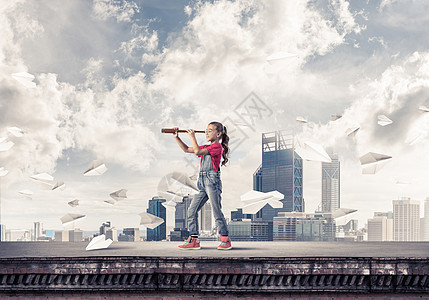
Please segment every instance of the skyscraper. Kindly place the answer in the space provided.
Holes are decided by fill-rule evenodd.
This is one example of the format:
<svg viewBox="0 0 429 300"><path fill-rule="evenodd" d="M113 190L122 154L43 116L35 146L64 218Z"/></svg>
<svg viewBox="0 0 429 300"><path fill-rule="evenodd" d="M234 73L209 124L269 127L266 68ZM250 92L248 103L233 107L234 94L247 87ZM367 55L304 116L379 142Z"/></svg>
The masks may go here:
<svg viewBox="0 0 429 300"><path fill-rule="evenodd" d="M414 201L406 197L402 197L401 200L393 200L393 229L394 241L418 241L420 237L420 205L419 201Z"/></svg>
<svg viewBox="0 0 429 300"><path fill-rule="evenodd" d="M175 227L183 229L188 228L187 219L187 211L191 202L192 198L192 196L186 196L182 198L182 202L180 202L176 204L175 217Z"/></svg>
<svg viewBox="0 0 429 300"><path fill-rule="evenodd" d="M199 213L200 217L199 223L200 221L199 227L200 231L211 232L212 230L212 210L211 206L210 201L207 201L200 211Z"/></svg>
<svg viewBox="0 0 429 300"><path fill-rule="evenodd" d="M277 210L289 212L293 211L304 212L303 185L303 167L302 158L295 152L293 132L279 131L262 133L262 163L253 176L253 189L257 191L267 192L276 190L284 195L283 208Z"/></svg>
<svg viewBox="0 0 429 300"><path fill-rule="evenodd" d="M34 222L34 236L33 234L34 241L37 241L39 237L40 237L42 232L41 223L39 222Z"/></svg>
<svg viewBox="0 0 429 300"><path fill-rule="evenodd" d="M339 208L340 208L340 163L338 159L338 155L329 153L331 158L332 162L328 163L326 162L322 162L322 212L333 212Z"/></svg>
<svg viewBox="0 0 429 300"><path fill-rule="evenodd" d="M373 219L368 219L368 227L367 231L368 235L368 241L392 241L393 239L393 219L390 219L385 216L377 216L375 215Z"/></svg>
<svg viewBox="0 0 429 300"><path fill-rule="evenodd" d="M162 218L165 222L153 229L147 228L147 240L150 241L160 241L166 239L166 208L161 204L167 200L158 197L154 197L149 201L149 205L147 211L147 212L158 217Z"/></svg>

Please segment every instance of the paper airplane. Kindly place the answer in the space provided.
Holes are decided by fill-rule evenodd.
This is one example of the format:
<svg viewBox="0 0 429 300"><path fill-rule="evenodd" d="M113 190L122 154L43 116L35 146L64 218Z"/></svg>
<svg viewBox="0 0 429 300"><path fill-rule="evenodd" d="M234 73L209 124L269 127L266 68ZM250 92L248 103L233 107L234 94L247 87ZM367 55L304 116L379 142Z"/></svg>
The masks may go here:
<svg viewBox="0 0 429 300"><path fill-rule="evenodd" d="M89 167L87 169L83 174L85 176L96 176L101 175L107 171L107 168L103 162L104 161L98 160L94 160L94 161L90 163Z"/></svg>
<svg viewBox="0 0 429 300"><path fill-rule="evenodd" d="M362 167L362 174L374 174L378 172L384 165L390 161L392 157L387 155L369 152L361 157L360 160Z"/></svg>
<svg viewBox="0 0 429 300"><path fill-rule="evenodd" d="M33 192L30 190L21 190L20 192L19 190L19 194L23 195L24 196L29 199L32 199Z"/></svg>
<svg viewBox="0 0 429 300"><path fill-rule="evenodd" d="M398 180L396 180L395 184L400 185L408 185L412 183L404 181Z"/></svg>
<svg viewBox="0 0 429 300"><path fill-rule="evenodd" d="M342 115L337 114L333 114L332 116L331 114L331 121L335 121L343 117L342 116Z"/></svg>
<svg viewBox="0 0 429 300"><path fill-rule="evenodd" d="M58 182L52 187L52 190L61 190L61 191L65 189L66 186L64 182L62 181Z"/></svg>
<svg viewBox="0 0 429 300"><path fill-rule="evenodd" d="M308 123L308 120L303 117L299 116L297 117L296 118L296 122L301 123Z"/></svg>
<svg viewBox="0 0 429 300"><path fill-rule="evenodd" d="M68 202L68 205L72 207L77 207L79 205L79 201L80 200L76 199L75 200Z"/></svg>
<svg viewBox="0 0 429 300"><path fill-rule="evenodd" d="M164 220L161 218L146 212L143 212L139 214L141 218L140 225L143 225L147 227L148 228L153 229L162 224L163 222L164 224Z"/></svg>
<svg viewBox="0 0 429 300"><path fill-rule="evenodd" d="M31 180L35 183L40 187L44 189L52 189L53 186L52 185L53 177L50 175L46 173L42 173L31 176L30 175Z"/></svg>
<svg viewBox="0 0 429 300"><path fill-rule="evenodd" d="M351 127L353 128L348 128L346 132L346 134L348 137L352 137L356 136L357 133L360 128L361 127Z"/></svg>
<svg viewBox="0 0 429 300"><path fill-rule="evenodd" d="M111 205L115 205L116 203L116 201L111 199L107 199L109 200L105 200L104 203Z"/></svg>
<svg viewBox="0 0 429 300"><path fill-rule="evenodd" d="M197 180L199 175L198 174L194 174L188 177L190 178L190 179L194 181L196 181Z"/></svg>
<svg viewBox="0 0 429 300"><path fill-rule="evenodd" d="M105 235L103 234L93 238L87 246L86 249L86 251L95 250L105 249L109 247L112 243L113 241L110 239L105 240Z"/></svg>
<svg viewBox="0 0 429 300"><path fill-rule="evenodd" d="M385 126L390 124L394 122L393 121L389 119L389 118L384 115L379 115L378 118L378 124L382 126Z"/></svg>
<svg viewBox="0 0 429 300"><path fill-rule="evenodd" d="M28 88L35 88L37 84L32 81L35 79L35 76L26 72L20 72L18 73L14 73L13 72L12 77L24 86Z"/></svg>
<svg viewBox="0 0 429 300"><path fill-rule="evenodd" d="M0 142L0 152L2 152L10 150L14 145L15 144L11 141L6 141L6 139L4 138L2 138L2 142Z"/></svg>
<svg viewBox="0 0 429 300"><path fill-rule="evenodd" d="M278 61L283 60L288 58L297 57L298 55L286 52L281 51L276 53L275 53L271 55L266 58L266 61L270 63L274 63Z"/></svg>
<svg viewBox="0 0 429 300"><path fill-rule="evenodd" d="M326 152L322 146L316 143L308 141L306 141L303 146L304 147L298 147L294 150L300 157L306 160L312 161L331 162L332 162L331 158L330 157Z"/></svg>
<svg viewBox="0 0 429 300"><path fill-rule="evenodd" d="M2 177L8 174L8 170L4 169L4 167L0 167L0 177Z"/></svg>
<svg viewBox="0 0 429 300"><path fill-rule="evenodd" d="M337 218L342 217L355 212L357 211L356 209L340 208L331 213L332 218Z"/></svg>
<svg viewBox="0 0 429 300"><path fill-rule="evenodd" d="M166 199L167 201L172 200L176 202L180 202L184 196L198 193L200 191L196 185L186 174L178 172L173 172L164 176L160 181L158 185L158 196Z"/></svg>
<svg viewBox="0 0 429 300"><path fill-rule="evenodd" d="M111 193L110 195L114 200L119 201L124 199L127 198L126 194L127 190L125 189L121 189L117 191Z"/></svg>
<svg viewBox="0 0 429 300"><path fill-rule="evenodd" d="M276 191L267 192L267 193L252 190L240 196L242 202L244 202L243 213L248 214L255 214L263 207L268 204L274 208L282 208L284 204L278 201L284 199L284 195Z"/></svg>
<svg viewBox="0 0 429 300"><path fill-rule="evenodd" d="M20 128L16 127L8 127L7 129L10 133L16 137L21 137L25 134L24 133Z"/></svg>
<svg viewBox="0 0 429 300"><path fill-rule="evenodd" d="M85 215L79 214L75 214L69 213L65 215L60 219L63 225L65 226L71 223L81 219L87 216Z"/></svg>
<svg viewBox="0 0 429 300"><path fill-rule="evenodd" d="M428 107L421 105L423 106L419 106L419 110L420 110L424 112L429 112L429 108L426 108Z"/></svg>

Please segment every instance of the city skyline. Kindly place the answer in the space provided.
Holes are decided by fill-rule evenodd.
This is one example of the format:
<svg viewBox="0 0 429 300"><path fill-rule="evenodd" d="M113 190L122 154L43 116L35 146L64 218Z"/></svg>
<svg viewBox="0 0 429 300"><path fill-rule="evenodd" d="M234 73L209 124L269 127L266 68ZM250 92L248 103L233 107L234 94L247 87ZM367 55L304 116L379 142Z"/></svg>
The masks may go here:
<svg viewBox="0 0 429 300"><path fill-rule="evenodd" d="M213 119L226 123L232 135L230 165L222 169L223 189L223 207L226 214L240 207L240 196L252 188L252 175L261 163L261 133L293 128L300 142L313 141L326 148L334 147L341 163L341 207L359 209L354 216L362 225L376 211L386 211L392 200L406 196L421 202L429 196L427 185L429 162L427 158L429 115L421 106L429 107L429 50L427 4L423 1L370 1L359 3L344 0L315 4L309 1L264 3L260 1L203 1L196 3L185 1L76 1L65 4L46 1L0 1L0 32L3 38L0 44L0 138L7 137L16 144L9 150L0 152L0 166L10 173L1 177L2 221L9 228L32 228L34 222L42 222L46 227L61 229L60 217L68 213L80 213L88 216L77 225L84 229L95 228L108 219L121 228L139 227L139 213L146 211L148 200L157 195L158 182L166 174L179 170L190 176L198 169L198 159L181 152L171 135L159 133L161 128L175 126L203 130ZM321 163L303 161L303 195L307 212L313 212L321 202ZM370 151L394 157L385 167L374 175L362 175L359 158ZM65 190L40 190L29 177L46 172L65 184ZM90 163L98 158L106 164L108 171L97 177L82 176ZM34 88L26 87L11 75L20 72L34 74ZM127 197L112 206L105 203L111 192L127 188ZM23 130L23 137L12 136L6 128L15 126ZM383 127L376 122L382 114L394 122ZM33 190L32 200L21 195L18 191ZM355 136L346 136L347 129L360 127ZM67 203L79 199L78 207L70 207ZM296 117L303 117L307 122L296 123ZM186 133L180 135L189 144ZM204 143L204 136L198 136L199 142Z"/></svg>

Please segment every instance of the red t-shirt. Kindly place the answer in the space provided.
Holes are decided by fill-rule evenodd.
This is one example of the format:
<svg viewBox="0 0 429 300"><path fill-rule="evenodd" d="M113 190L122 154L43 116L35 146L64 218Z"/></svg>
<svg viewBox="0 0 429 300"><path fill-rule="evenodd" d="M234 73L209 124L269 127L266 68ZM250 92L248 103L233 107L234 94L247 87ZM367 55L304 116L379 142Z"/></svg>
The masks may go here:
<svg viewBox="0 0 429 300"><path fill-rule="evenodd" d="M223 150L221 143L217 143L219 142L208 145L204 145L200 146L200 149L204 149L205 148L208 150L209 154L211 157L213 170L215 171L219 171L220 164L222 156ZM200 166L201 164L203 159L203 155L198 156L201 157Z"/></svg>

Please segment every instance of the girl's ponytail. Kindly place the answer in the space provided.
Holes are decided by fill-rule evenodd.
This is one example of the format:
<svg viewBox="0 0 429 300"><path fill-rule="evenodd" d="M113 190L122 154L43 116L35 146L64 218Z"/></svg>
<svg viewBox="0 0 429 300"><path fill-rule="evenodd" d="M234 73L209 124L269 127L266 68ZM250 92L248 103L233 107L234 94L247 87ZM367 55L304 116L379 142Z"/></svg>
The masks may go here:
<svg viewBox="0 0 429 300"><path fill-rule="evenodd" d="M219 132L221 132L221 138L220 136L221 141L222 149L223 147L223 152L222 156L223 160L221 164L223 167L229 161L228 157L230 150L228 146L229 141L229 137L227 134L227 128L222 124L219 122L212 122L209 124L216 126L216 130Z"/></svg>

